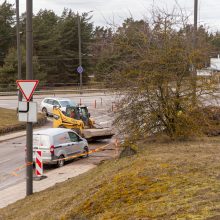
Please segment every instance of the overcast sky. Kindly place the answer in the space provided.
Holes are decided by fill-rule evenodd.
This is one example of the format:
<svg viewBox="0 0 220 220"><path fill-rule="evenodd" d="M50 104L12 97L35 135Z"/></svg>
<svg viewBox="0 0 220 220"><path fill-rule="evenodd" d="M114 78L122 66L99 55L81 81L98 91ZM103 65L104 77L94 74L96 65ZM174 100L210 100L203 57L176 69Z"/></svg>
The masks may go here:
<svg viewBox="0 0 220 220"><path fill-rule="evenodd" d="M33 0L34 8L34 13L38 12L41 8L44 9L51 9L60 15L64 8L64 7L69 8L76 12L87 12L92 11L93 19L95 25L107 25L106 21L110 23L120 24L124 19L128 17L132 14L135 19L142 18L148 14L153 5L164 8L171 9L175 6L175 0ZM206 24L211 30L215 30L220 29L220 0L199 0L199 22L202 24ZM189 15L193 15L193 10L194 0L177 0L181 8L185 9ZM21 13L25 11L26 0L20 0ZM8 0L8 2L13 3L16 1L14 0ZM1 4L4 0L0 0Z"/></svg>

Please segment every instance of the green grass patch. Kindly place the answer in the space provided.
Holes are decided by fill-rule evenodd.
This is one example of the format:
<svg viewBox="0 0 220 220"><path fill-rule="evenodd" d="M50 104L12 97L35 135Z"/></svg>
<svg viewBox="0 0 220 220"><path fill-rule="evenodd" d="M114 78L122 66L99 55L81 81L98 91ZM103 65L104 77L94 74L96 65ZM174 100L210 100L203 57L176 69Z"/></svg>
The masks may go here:
<svg viewBox="0 0 220 220"><path fill-rule="evenodd" d="M16 110L6 109L4 108L0 108L0 135L3 134L10 132L21 130L26 128L26 123L22 123L18 121L17 114ZM43 114L39 114L38 117L38 123L35 125L42 125L46 123L46 119L44 115Z"/></svg>
<svg viewBox="0 0 220 220"><path fill-rule="evenodd" d="M5 208L0 210L0 219L68 219L91 219L95 220L100 219L113 219L117 220L138 219L183 219L218 219L220 212L220 137L214 137L201 140L188 142L164 143L142 142L136 155L106 162L89 172L74 178L17 202Z"/></svg>

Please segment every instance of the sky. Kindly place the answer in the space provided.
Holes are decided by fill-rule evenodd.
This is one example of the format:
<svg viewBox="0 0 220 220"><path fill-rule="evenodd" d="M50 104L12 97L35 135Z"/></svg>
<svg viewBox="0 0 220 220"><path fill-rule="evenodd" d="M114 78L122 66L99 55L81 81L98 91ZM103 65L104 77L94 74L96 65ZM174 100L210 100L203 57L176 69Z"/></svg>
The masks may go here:
<svg viewBox="0 0 220 220"><path fill-rule="evenodd" d="M92 20L96 26L105 26L109 23L117 25L121 25L122 21L131 15L136 19L140 19L149 15L149 12L153 5L165 9L172 10L175 5L175 2L177 1L179 6L189 15L191 15L191 19L193 19L193 14L194 0L38 0L33 0L33 9L35 14L41 9L50 9L55 11L59 15L61 14L64 8L71 8L75 12L89 12L93 16ZM220 30L220 0L198 0L199 4L199 17L198 22L201 24L205 24L211 30ZM20 4L21 12L25 11L26 0L20 0ZM15 0L6 0L11 3L15 3ZM0 0L1 4L4 0Z"/></svg>

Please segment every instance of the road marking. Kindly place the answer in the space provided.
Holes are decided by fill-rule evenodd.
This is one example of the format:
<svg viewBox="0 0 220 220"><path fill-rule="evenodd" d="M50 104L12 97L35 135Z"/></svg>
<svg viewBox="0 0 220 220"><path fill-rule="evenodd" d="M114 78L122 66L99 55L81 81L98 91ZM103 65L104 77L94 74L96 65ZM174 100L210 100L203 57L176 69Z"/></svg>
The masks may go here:
<svg viewBox="0 0 220 220"><path fill-rule="evenodd" d="M8 159L6 160L0 161L0 164L6 163L7 162L11 160L12 159Z"/></svg>

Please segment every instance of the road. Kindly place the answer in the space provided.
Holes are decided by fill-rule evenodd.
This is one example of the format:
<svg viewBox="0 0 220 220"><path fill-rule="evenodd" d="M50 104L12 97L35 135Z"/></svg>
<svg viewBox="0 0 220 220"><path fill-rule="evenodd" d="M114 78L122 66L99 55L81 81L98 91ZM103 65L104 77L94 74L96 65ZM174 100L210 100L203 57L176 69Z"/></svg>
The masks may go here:
<svg viewBox="0 0 220 220"><path fill-rule="evenodd" d="M16 184L20 182L25 180L25 167L18 172L16 172L16 177L13 173L16 169L21 167L25 165L25 153L26 137L21 137L14 139L3 142L0 143L0 191L8 187ZM58 97L67 97L73 99L77 103L79 103L81 98L81 103L87 105L92 116L96 122L102 124L103 127L107 127L111 126L113 117L113 113L111 110L112 106L112 102L115 102L115 97L111 95L93 94L92 96L86 95L80 97L75 95L66 94L56 96ZM15 109L17 108L17 97L0 97L0 107ZM105 155L102 159L102 155L100 158L100 153L96 153L88 158L88 163L96 164L97 162L109 156ZM98 147L105 145L112 140L105 140L103 141L90 144L90 149L95 149ZM41 101L45 96L35 96L34 101L38 102L38 108ZM47 165L45 172L50 172L51 168L53 169L55 168ZM45 127L52 127L52 123L51 118L48 123ZM67 166L71 166L70 162ZM96 109L95 106L95 99L96 101Z"/></svg>
<svg viewBox="0 0 220 220"><path fill-rule="evenodd" d="M91 94L82 94L81 96L77 94L59 94L55 96L41 95L35 95L33 99L33 101L38 103L38 109L40 112L40 102L44 99L42 98L51 97L58 97L69 98L73 100L74 102L79 103L81 99L81 103L87 105L89 109L90 107L92 110L95 106L95 102L96 100L96 105L98 109L106 109L106 107L110 107L112 106L112 102L115 102L115 95L111 95L100 93L93 93ZM0 96L0 107L11 109L16 109L17 107L17 96Z"/></svg>

